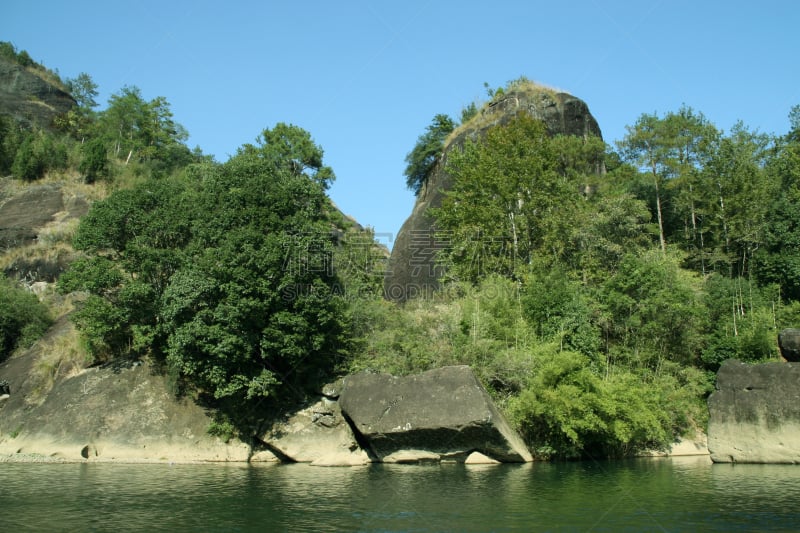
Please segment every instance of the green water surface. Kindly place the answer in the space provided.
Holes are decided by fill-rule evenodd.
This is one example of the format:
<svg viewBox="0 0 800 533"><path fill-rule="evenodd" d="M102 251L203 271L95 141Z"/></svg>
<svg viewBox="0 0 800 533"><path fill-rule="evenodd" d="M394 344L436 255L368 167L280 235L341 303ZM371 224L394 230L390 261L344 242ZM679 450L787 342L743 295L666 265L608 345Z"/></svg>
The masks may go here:
<svg viewBox="0 0 800 533"><path fill-rule="evenodd" d="M462 531L800 531L800 465L712 465L707 457L643 459L613 462L543 463L489 466L441 465L415 466L373 465L351 468L323 468L304 465L131 465L109 464L0 464L0 529L7 531L403 531L415 532Z"/></svg>

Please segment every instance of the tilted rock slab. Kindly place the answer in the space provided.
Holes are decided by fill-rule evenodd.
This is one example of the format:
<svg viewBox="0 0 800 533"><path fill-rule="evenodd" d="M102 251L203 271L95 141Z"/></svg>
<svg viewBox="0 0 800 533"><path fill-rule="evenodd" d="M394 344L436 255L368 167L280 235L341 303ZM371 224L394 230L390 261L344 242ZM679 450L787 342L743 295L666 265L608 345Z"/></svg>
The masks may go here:
<svg viewBox="0 0 800 533"><path fill-rule="evenodd" d="M712 461L722 463L800 463L800 364L779 362L749 365L736 360L727 360L718 370L716 390L708 399L709 415L708 446Z"/></svg>
<svg viewBox="0 0 800 533"><path fill-rule="evenodd" d="M511 428L468 366L452 366L432 370L421 374L398 378L387 374L360 373L346 376L339 400L343 415L350 423L359 442L375 462L408 462L452 460L462 462L473 452L477 451L490 458L504 462L529 462L533 458L521 438Z"/></svg>
<svg viewBox="0 0 800 533"><path fill-rule="evenodd" d="M258 437L273 453L286 462L304 462L316 466L355 466L370 463L370 458L359 446L348 424L343 418L338 404L335 399L323 397L303 408L288 414L285 418L272 425L268 430Z"/></svg>

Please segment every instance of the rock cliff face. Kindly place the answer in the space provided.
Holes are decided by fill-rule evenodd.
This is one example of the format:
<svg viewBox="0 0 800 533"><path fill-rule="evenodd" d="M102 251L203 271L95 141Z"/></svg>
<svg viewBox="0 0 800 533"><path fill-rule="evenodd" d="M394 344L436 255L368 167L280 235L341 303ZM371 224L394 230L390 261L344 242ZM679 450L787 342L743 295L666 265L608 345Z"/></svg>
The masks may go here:
<svg viewBox="0 0 800 533"><path fill-rule="evenodd" d="M418 196L412 212L399 231L389 261L384 285L387 298L399 301L426 295L438 288L438 280L442 274L441 269L435 264L436 252L439 246L434 237L434 221L427 210L440 206L446 192L451 186L451 179L443 169L449 152L463 145L466 139L479 138L491 127L507 123L516 115L523 112L543 121L551 135L601 136L601 131L585 102L569 94L557 92L545 88L528 86L523 89L510 91L501 98L497 98L466 124L446 144L440 164Z"/></svg>
<svg viewBox="0 0 800 533"><path fill-rule="evenodd" d="M65 227L67 223L86 214L89 209L89 199L81 193L71 193L60 183L33 184L15 193L8 192L12 187L0 179L0 254L32 244L42 235ZM60 274L65 271L74 254L70 252L53 250L39 257L22 254L7 263L4 273L9 276L24 280L28 283L35 282L54 282Z"/></svg>
<svg viewBox="0 0 800 533"><path fill-rule="evenodd" d="M748 365L736 360L729 360L722 365L717 374L717 389L708 399L709 415L708 446L712 461L731 463L800 463L800 364L775 362L756 365Z"/></svg>
<svg viewBox="0 0 800 533"><path fill-rule="evenodd" d="M53 118L70 110L76 103L72 96L63 90L37 76L20 65L0 57L0 115L8 115L21 122L46 128L52 127Z"/></svg>

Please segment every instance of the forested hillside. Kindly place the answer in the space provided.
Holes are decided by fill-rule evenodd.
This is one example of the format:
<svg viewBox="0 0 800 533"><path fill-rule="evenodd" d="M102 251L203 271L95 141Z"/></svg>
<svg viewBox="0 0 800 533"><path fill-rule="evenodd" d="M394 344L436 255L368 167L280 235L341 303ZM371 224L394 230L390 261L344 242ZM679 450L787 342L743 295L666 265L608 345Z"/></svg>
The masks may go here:
<svg viewBox="0 0 800 533"><path fill-rule="evenodd" d="M383 299L384 255L369 233L345 219L325 193L334 175L310 133L290 124L267 125L254 144L245 144L224 164L186 146L187 133L173 117L166 98L145 99L136 87L123 87L98 111L97 87L87 73L63 82L78 104L46 129L0 117L0 167L6 191L44 180L82 187L94 201L91 211L57 239L59 246L69 246L77 256L43 304L11 280L0 285L0 361L30 344L50 321L68 313L80 332L80 340L63 354L83 365L106 364L122 358L147 358L169 376L176 394L188 395L218 411L212 433L247 437L254 421L342 373L363 369L405 374L448 364L470 364L526 438L537 457L621 456L670 445L676 437L705 427L705 400L721 361L733 357L752 362L777 358L776 331L800 322L800 108L791 109L791 130L780 138L754 132L741 124L724 133L688 106L662 115L642 115L614 147L592 137L548 136L541 122L523 114L470 140L444 161L439 160L447 138L459 125L457 120L439 114L408 154L407 184L419 192L430 170L443 163L454 184L434 214L443 243L438 258L445 274L438 294L400 305ZM481 119L479 106L464 111L460 123ZM25 253L45 254L40 241ZM508 88L490 91L488 105Z"/></svg>

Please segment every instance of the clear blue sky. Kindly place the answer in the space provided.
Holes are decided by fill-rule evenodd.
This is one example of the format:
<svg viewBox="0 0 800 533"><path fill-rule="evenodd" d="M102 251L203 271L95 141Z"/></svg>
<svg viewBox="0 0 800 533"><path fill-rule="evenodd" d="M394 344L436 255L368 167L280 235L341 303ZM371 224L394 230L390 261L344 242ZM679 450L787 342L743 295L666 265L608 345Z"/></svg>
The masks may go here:
<svg viewBox="0 0 800 533"><path fill-rule="evenodd" d="M436 113L458 116L463 106L485 95L483 83L499 86L522 75L585 99L609 143L620 139L641 113L666 113L687 104L726 131L739 119L752 129L779 134L787 132L790 107L800 103L800 5L795 0L727 1L680 0L644 1L517 1L495 2L411 0L393 2L360 0L318 1L70 1L9 0L0 5L0 40L10 41L65 78L88 72L99 86L101 109L110 95L126 85L138 86L147 100L162 95L170 102L176 119L190 131L190 143L222 161L265 129L283 121L306 128L323 150L338 179L329 193L341 209L377 231L388 246L413 207L413 195L404 187L404 157Z"/></svg>

